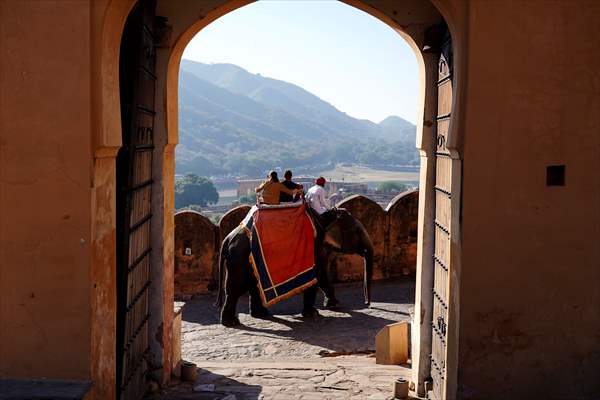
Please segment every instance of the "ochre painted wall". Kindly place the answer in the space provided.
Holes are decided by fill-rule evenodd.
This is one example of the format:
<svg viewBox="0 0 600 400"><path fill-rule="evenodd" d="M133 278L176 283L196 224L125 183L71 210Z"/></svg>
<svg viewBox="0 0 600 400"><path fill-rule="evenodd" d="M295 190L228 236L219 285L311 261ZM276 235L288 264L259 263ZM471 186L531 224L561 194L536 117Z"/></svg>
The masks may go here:
<svg viewBox="0 0 600 400"><path fill-rule="evenodd" d="M472 1L469 10L468 86L464 139L460 316L459 395L465 399L544 398L596 398L600 391L600 244L600 52L596 49L600 38L600 1L547 1L491 2ZM566 164L566 187L546 187L546 165Z"/></svg>
<svg viewBox="0 0 600 400"><path fill-rule="evenodd" d="M90 379L90 291L91 156L90 79L90 12L88 3L77 1L2 1L0 5L0 292L0 377L40 377Z"/></svg>

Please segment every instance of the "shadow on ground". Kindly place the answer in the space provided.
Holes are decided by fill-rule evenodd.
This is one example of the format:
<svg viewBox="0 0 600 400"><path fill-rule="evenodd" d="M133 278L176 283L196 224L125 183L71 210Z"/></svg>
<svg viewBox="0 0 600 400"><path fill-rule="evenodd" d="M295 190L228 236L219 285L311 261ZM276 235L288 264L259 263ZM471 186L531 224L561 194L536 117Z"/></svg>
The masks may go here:
<svg viewBox="0 0 600 400"><path fill-rule="evenodd" d="M242 339L254 344L263 343L290 347L290 354L298 355L304 348L297 349L290 341L305 343L308 351L312 351L313 356L335 353L344 353L348 354L374 351L374 338L377 332L386 325L410 319L410 312L414 307L414 282L407 280L373 282L372 290L372 307L365 307L362 292L362 284L342 284L336 286L337 296L341 303L341 309L334 311L320 309L321 316L312 318L304 318L299 314L302 308L302 295L296 296L276 304L269 309L273 316L268 320L259 320L243 314L248 314L248 298L243 296L238 305L242 325L235 328L224 328L219 323L219 310L213 306L216 295L198 296L186 304L183 314L184 325L188 327L196 326L200 331L206 329L206 334L213 338L221 337L221 343L231 340L233 344L243 348ZM318 295L317 307L323 303L322 293ZM273 354L283 355L285 349L273 350ZM260 356L269 356L260 347ZM252 356L250 349L248 355L239 355L243 358Z"/></svg>
<svg viewBox="0 0 600 400"><path fill-rule="evenodd" d="M262 386L258 385L250 385L228 377L198 367L198 377L195 383L187 382L177 382L173 386L158 393L147 395L143 400L243 400L258 400L262 391Z"/></svg>

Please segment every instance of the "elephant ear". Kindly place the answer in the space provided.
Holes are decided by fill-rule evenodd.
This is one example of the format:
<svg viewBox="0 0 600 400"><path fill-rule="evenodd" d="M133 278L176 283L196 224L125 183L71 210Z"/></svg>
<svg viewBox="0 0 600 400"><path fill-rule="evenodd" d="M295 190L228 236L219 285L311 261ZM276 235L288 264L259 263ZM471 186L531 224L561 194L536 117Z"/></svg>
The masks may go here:
<svg viewBox="0 0 600 400"><path fill-rule="evenodd" d="M340 221L346 219L350 214L346 209L342 208L335 208L335 219L336 221Z"/></svg>
<svg viewBox="0 0 600 400"><path fill-rule="evenodd" d="M347 210L341 208L341 212L336 215L336 222L342 226L342 229L346 229L346 230L355 228L357 219L352 216Z"/></svg>
<svg viewBox="0 0 600 400"><path fill-rule="evenodd" d="M326 231L325 235L324 242L333 247L334 249L341 250L343 245L343 238L342 229L339 223L333 222Z"/></svg>

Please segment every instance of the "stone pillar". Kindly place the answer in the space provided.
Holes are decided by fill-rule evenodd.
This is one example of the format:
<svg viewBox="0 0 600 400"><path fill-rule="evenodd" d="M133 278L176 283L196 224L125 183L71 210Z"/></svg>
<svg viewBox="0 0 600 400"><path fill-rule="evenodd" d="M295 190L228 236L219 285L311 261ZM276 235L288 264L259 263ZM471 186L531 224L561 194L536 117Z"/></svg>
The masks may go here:
<svg viewBox="0 0 600 400"><path fill-rule="evenodd" d="M418 216L417 249L417 263L415 293L415 311L412 328L411 354L414 389L420 397L425 395L424 381L430 376L430 371L432 303L434 234L435 204L435 142L437 106L437 70L438 54L422 53L423 62L422 71L422 83L424 87L424 107L422 119L418 121L418 129L422 132L418 136L421 140L417 144L421 152L419 201Z"/></svg>

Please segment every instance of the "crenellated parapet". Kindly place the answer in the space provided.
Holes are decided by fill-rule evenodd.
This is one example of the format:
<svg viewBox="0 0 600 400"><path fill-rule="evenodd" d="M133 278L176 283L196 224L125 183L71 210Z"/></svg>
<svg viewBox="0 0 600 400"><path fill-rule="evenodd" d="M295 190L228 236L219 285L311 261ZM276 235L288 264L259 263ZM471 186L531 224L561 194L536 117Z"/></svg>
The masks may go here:
<svg viewBox="0 0 600 400"><path fill-rule="evenodd" d="M207 292L213 289L217 270L214 267L218 261L220 238L219 228L206 217L196 211L186 210L175 214L175 246L174 250L175 266L175 274L174 281L176 298Z"/></svg>
<svg viewBox="0 0 600 400"><path fill-rule="evenodd" d="M223 215L219 221L219 229L221 237L221 241L234 229L238 226L247 214L252 207L248 205L240 205L228 211L228 212Z"/></svg>
<svg viewBox="0 0 600 400"><path fill-rule="evenodd" d="M415 274L416 265L417 220L418 212L418 190L401 193L395 197L385 209L371 199L361 195L351 196L338 203L336 207L346 209L364 225L374 244L374 279L383 279ZM197 212L188 210L175 213L175 293L179 298L197 294L206 293L216 287L219 254L221 241L234 229L239 225L250 209L249 205L242 205L228 211L220 220L217 226L206 217ZM333 254L328 262L331 279L337 282L363 281L363 259L355 255Z"/></svg>
<svg viewBox="0 0 600 400"><path fill-rule="evenodd" d="M416 269L417 220L418 216L418 190L404 192L398 195L383 209L379 204L364 196L360 195L351 196L338 203L336 207L346 209L364 225L372 240L374 247L374 268L373 275L374 279L383 279L414 274ZM360 281L363 277L363 259L355 255L334 254L330 258L329 262L332 279L339 281Z"/></svg>

